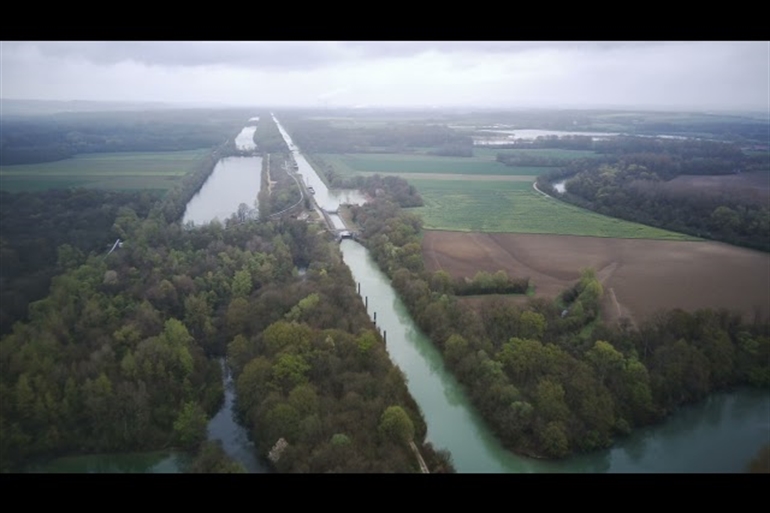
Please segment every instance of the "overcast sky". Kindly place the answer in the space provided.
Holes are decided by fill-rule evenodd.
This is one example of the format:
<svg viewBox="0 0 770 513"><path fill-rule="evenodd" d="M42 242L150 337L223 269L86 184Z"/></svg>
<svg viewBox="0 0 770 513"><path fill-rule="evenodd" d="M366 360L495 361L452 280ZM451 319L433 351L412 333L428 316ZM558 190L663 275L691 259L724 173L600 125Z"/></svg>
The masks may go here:
<svg viewBox="0 0 770 513"><path fill-rule="evenodd" d="M667 108L770 110L770 41L749 42L324 42L1 42L1 98L14 99L197 102L228 105L303 106L426 106L575 107L627 106Z"/></svg>

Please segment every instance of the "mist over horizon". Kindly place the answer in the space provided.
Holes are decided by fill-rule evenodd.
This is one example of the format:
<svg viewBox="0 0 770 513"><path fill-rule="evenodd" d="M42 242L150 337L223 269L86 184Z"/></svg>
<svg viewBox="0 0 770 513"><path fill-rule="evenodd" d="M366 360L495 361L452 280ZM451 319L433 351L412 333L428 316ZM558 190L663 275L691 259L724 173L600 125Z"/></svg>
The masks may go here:
<svg viewBox="0 0 770 513"><path fill-rule="evenodd" d="M582 109L770 112L770 42L551 42L489 41L415 42L401 41L357 42L254 42L0 42L3 100L135 102L157 102L177 107L242 107L446 109Z"/></svg>

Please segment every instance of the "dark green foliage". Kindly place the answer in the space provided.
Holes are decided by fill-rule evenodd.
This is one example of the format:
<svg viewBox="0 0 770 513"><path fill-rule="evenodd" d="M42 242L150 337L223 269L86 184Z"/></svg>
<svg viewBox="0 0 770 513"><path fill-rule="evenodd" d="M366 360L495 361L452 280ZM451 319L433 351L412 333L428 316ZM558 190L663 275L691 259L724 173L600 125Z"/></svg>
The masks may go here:
<svg viewBox="0 0 770 513"><path fill-rule="evenodd" d="M214 473L246 473L246 470L241 463L235 461L227 455L218 441L207 441L202 444L198 452L189 469L189 473L205 473L209 474Z"/></svg>
<svg viewBox="0 0 770 513"><path fill-rule="evenodd" d="M1 130L0 143L0 165L26 164L59 160L81 153L108 152L174 151L213 147L221 144L223 140L236 134L251 113L243 110L220 110L193 109L183 110L136 112L84 112L62 113L45 116L11 117L0 117Z"/></svg>
<svg viewBox="0 0 770 513"><path fill-rule="evenodd" d="M14 322L25 318L28 304L45 296L54 275L76 268L83 263L90 252L106 254L117 237L125 237L125 230L129 228L129 218L135 225L138 216L145 217L158 197L148 192L115 192L92 189L78 189L12 194L0 190L0 278L2 289L0 296L0 334L8 333Z"/></svg>
<svg viewBox="0 0 770 513"><path fill-rule="evenodd" d="M254 136L254 140L257 145L257 150L265 154L288 154L289 150L270 112L261 112L257 124L257 128Z"/></svg>
<svg viewBox="0 0 770 513"><path fill-rule="evenodd" d="M454 280L454 293L459 296L468 295L497 294L519 294L526 293L529 287L529 278L517 279L509 277L505 271L501 270L493 274L483 271L479 271L472 280L467 278Z"/></svg>

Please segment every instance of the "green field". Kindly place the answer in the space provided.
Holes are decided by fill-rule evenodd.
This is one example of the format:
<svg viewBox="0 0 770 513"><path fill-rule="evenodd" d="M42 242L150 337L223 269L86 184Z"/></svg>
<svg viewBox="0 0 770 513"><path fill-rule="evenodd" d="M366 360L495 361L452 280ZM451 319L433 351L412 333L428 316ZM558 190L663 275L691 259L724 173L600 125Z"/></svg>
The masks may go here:
<svg viewBox="0 0 770 513"><path fill-rule="evenodd" d="M498 150L474 149L476 156L471 158L428 156L409 154L320 154L321 166L331 166L339 175L370 175L376 173L399 175L418 189L426 205L413 210L423 217L425 228L461 231L556 234L608 237L683 240L694 240L693 237L601 215L539 194L532 187L535 177L553 169L549 167L509 167L495 161ZM499 150L507 153L532 152L544 157L567 159L589 157L596 154L587 151L544 149L540 150ZM513 181L507 177L521 177L523 181ZM454 175L462 180L450 179L449 175Z"/></svg>
<svg viewBox="0 0 770 513"><path fill-rule="evenodd" d="M555 168L548 167L510 167L486 157L448 157L410 154L321 154L320 156L326 163L331 165L337 173L344 176L376 174L396 174L404 177L410 173L429 174L497 175L502 176L537 176Z"/></svg>
<svg viewBox="0 0 770 513"><path fill-rule="evenodd" d="M626 238L638 238L680 240L695 240L693 237L601 215L551 198L547 198L534 191L530 182L479 182L470 187L467 182L436 180L410 180L424 198L425 206L413 209L423 217L424 228L461 231L555 234Z"/></svg>
<svg viewBox="0 0 770 513"><path fill-rule="evenodd" d="M194 170L197 164L211 150L202 149L189 151L159 152L98 153L78 155L70 159L47 163L5 166L0 166L0 189L12 192L41 190L57 188L84 187L119 190L136 190L145 189L166 190L174 186L181 177Z"/></svg>

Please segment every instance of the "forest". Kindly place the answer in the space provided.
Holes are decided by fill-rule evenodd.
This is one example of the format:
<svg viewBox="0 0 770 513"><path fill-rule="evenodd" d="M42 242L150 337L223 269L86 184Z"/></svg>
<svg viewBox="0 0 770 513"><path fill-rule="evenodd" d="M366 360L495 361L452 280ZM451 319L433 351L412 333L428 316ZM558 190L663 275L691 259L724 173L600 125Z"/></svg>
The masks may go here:
<svg viewBox="0 0 770 513"><path fill-rule="evenodd" d="M419 472L410 444L414 440L432 472L453 472L450 455L425 443L426 426L422 414L409 394L402 375L389 359L382 340L371 324L333 238L317 226L287 218L265 222L240 220L235 215L226 221L190 230L166 218L178 214L195 181L190 179L163 200L152 202L147 215L127 201L102 222L112 222L98 238L95 228L84 240L98 246L79 249L65 243L56 247L56 273L47 296L29 305L28 321L15 323L11 332L0 338L0 459L3 471L18 471L31 462L68 454L178 448L195 454L191 471L243 471L216 443L205 441L207 420L220 408L223 395L219 358L226 357L235 374L241 420L252 432L260 454L278 472ZM62 199L52 203L54 215L69 200L89 198L95 209L103 209L103 193L78 190L58 193ZM109 255L98 247L121 236L125 244Z"/></svg>
<svg viewBox="0 0 770 513"><path fill-rule="evenodd" d="M294 141L306 153L364 153L368 152L389 153L401 153L423 148L430 148L430 152L437 155L454 156L472 156L473 144L471 137L461 134L445 125L414 121L395 120L373 125L343 124L336 124L329 120L304 118L296 114L285 113L282 118Z"/></svg>
<svg viewBox="0 0 770 513"><path fill-rule="evenodd" d="M574 287L566 291L555 301L532 298L526 306L517 306L500 297L490 297L477 309L457 300L450 277L444 272L427 273L420 252L421 219L390 201L378 198L363 206L353 208L353 216L374 259L391 280L413 318L443 354L444 360L466 389L471 400L506 447L518 453L538 457L558 458L611 446L613 440L639 427L657 422L683 404L696 401L713 392L741 385L770 387L770 325L754 322L742 322L739 315L728 311L703 310L691 313L680 310L667 311L635 330L625 322L618 326L607 326L599 319L599 304L603 290L592 269L586 269Z"/></svg>
<svg viewBox="0 0 770 513"><path fill-rule="evenodd" d="M702 192L697 190L685 191L671 186L670 181L680 176L734 176L738 174L752 173L765 176L765 183L770 176L770 158L769 154L747 155L734 144L707 141L685 140L662 140L630 137L596 142L592 147L604 157L573 160L561 169L540 176L537 183L540 189L573 204L607 215L692 235L770 252L770 210L766 202L726 185L719 191ZM570 177L566 185L567 194L557 195L550 182L564 177Z"/></svg>
<svg viewBox="0 0 770 513"><path fill-rule="evenodd" d="M243 120L248 118L248 111L243 109L221 110L187 109L137 112L77 112L50 114L43 116L0 116L0 165L26 164L62 160L80 153L156 151L174 151L216 147L224 142L223 133L236 133L243 125Z"/></svg>

